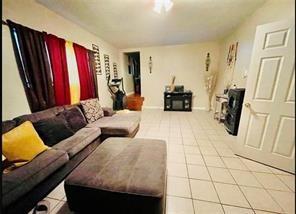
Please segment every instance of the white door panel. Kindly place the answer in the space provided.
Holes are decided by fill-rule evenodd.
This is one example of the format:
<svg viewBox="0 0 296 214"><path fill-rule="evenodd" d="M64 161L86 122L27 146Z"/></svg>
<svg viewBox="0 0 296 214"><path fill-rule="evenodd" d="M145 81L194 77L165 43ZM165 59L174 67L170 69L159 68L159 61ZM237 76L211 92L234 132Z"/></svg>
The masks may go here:
<svg viewBox="0 0 296 214"><path fill-rule="evenodd" d="M277 133L272 151L275 154L281 155L285 157L293 157L294 153L294 135L291 139L290 134L290 130L295 129L295 119L291 117L288 117L284 116L282 117L281 117L278 129L276 132Z"/></svg>
<svg viewBox="0 0 296 214"><path fill-rule="evenodd" d="M294 52L295 48L295 25L293 20L273 23L262 25L257 27L252 56L247 83L244 102L251 105L243 105L238 136L238 142L235 147L235 150L238 155L244 156L262 163L291 172L295 173L295 111L295 56Z"/></svg>
<svg viewBox="0 0 296 214"><path fill-rule="evenodd" d="M295 67L294 70L293 75L290 85L289 83L289 88L286 99L285 98L286 103L291 103L295 102Z"/></svg>
<svg viewBox="0 0 296 214"><path fill-rule="evenodd" d="M279 73L279 69L282 61L282 57L274 57L270 58L263 58L262 59L259 66L259 70L257 82L254 97L254 99L259 100L273 100L274 98L275 87L277 84L278 77ZM265 81L268 77L269 81Z"/></svg>

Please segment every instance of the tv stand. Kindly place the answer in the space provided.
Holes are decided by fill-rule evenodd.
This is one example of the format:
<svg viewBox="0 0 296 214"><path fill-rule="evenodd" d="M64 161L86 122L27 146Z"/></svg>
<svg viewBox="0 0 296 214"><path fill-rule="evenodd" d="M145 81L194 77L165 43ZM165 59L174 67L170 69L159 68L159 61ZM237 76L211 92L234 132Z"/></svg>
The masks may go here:
<svg viewBox="0 0 296 214"><path fill-rule="evenodd" d="M164 111L192 111L192 106L191 108L192 102L192 92L190 91L186 92L164 92Z"/></svg>

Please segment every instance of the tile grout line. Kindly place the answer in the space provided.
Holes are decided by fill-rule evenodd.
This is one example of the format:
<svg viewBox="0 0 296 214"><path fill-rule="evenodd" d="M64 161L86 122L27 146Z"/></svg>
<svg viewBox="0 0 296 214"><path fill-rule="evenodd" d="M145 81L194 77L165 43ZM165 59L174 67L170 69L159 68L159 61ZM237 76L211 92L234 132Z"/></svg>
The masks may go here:
<svg viewBox="0 0 296 214"><path fill-rule="evenodd" d="M255 178L262 187L264 189L267 191L269 190L282 192L293 193L288 186L283 183L285 182L283 182L278 178L279 179L281 184L285 186L289 191L281 190L277 189L273 189L265 187L263 184L264 183L260 181L255 174L256 173L267 174L271 174L269 173L257 172L251 171L250 172ZM274 175L275 176L277 177L278 176Z"/></svg>
<svg viewBox="0 0 296 214"><path fill-rule="evenodd" d="M211 201L206 200L202 199L195 199L182 196L173 195L169 195L167 196L178 198L189 199L205 202L211 203L218 204L222 206L223 205L227 206L240 208L247 209L254 211L259 210L259 211L263 211L273 213L280 214L284 214L286 213L282 213L273 211L269 211L261 209L254 209L241 206L231 204L223 203L222 203Z"/></svg>
<svg viewBox="0 0 296 214"><path fill-rule="evenodd" d="M227 172L229 173L236 184L236 187L237 185L239 189L242 194L248 203L253 212L256 213L253 207L250 203L246 196L240 187L240 186L237 182L235 178L233 176L230 171L230 170L229 166L228 168L223 158L224 157L219 154L221 153L218 153L220 158L221 159L223 163L226 167ZM241 161L242 164L248 169L249 169L245 164ZM231 151L233 150L231 149L230 149Z"/></svg>
<svg viewBox="0 0 296 214"><path fill-rule="evenodd" d="M226 167L226 169L228 172L232 177L235 183L237 183L235 179L234 179L227 166L225 163L225 162L221 156L220 153L219 154L217 150L214 146L214 149L217 153L220 158ZM242 193L244 197L248 203L250 207L253 210L254 214L255 212L251 205L244 194L239 186L240 185L237 185L239 189ZM212 182L215 189L217 195L218 195L220 202L221 202L219 195L214 184L214 183L213 179ZM211 178L212 179L212 178L209 171L207 166L206 165L209 174ZM224 207L222 206L224 213L225 213ZM204 159L203 155L202 153L202 156Z"/></svg>
<svg viewBox="0 0 296 214"><path fill-rule="evenodd" d="M181 133L182 139L183 151L185 162L187 173L189 186L191 198L191 202L193 210L193 214L195 214L195 209L193 197L191 185L189 177L189 172L188 167L187 160L184 147L183 138L182 131Z"/></svg>
<svg viewBox="0 0 296 214"><path fill-rule="evenodd" d="M225 166L228 173L229 173L236 184L235 186L237 186L242 194L249 205L249 206L254 213L256 213L249 201L243 192L235 179L231 173L229 168L226 164L224 160L222 155L217 151L216 147L213 149L215 149L218 154L218 155L222 161ZM241 161L244 166L248 169L248 167ZM230 150L233 152L231 148ZM234 184L230 184L228 185L232 185ZM242 171L244 171L243 169Z"/></svg>
<svg viewBox="0 0 296 214"><path fill-rule="evenodd" d="M244 187L248 187L258 189L263 189L265 188L253 186L247 185L242 185L235 183L228 183L219 181L215 181L213 180L213 183L225 184L232 185L236 185ZM192 180L205 181L212 181L212 180L203 179L199 178L195 178L185 177L173 175L169 175L170 177L181 178L188 178ZM266 190L278 191L279 190L268 189L265 189ZM282 191L279 191L280 192L291 193L293 192ZM201 165L197 165L199 166L204 167L206 166ZM180 164L185 165L181 163L176 163L176 164ZM219 168L222 169L226 169L224 168Z"/></svg>
<svg viewBox="0 0 296 214"><path fill-rule="evenodd" d="M227 167L226 169L231 176L238 187L240 191L248 203L253 212L256 213L253 207L244 193L240 187L240 185L239 185L234 177L230 171L229 167L228 169ZM226 167L226 165L224 159L222 158L221 158L223 163L225 164ZM244 165L242 161L241 161L244 166L248 169L248 167Z"/></svg>
<svg viewBox="0 0 296 214"><path fill-rule="evenodd" d="M281 180L281 182L285 184L288 188L290 190L292 190L290 191L295 193L295 187L294 190L289 187L279 176L278 174L274 174L277 178ZM295 174L294 176L294 183L295 181ZM291 177L293 177L292 174ZM284 176L286 176L285 174ZM289 177L290 177L290 176L289 175Z"/></svg>
<svg viewBox="0 0 296 214"><path fill-rule="evenodd" d="M224 148L222 147L218 147L216 142L216 144L211 143L214 141L219 141L214 138L209 138L209 136L207 136L208 139L205 138L205 139L210 141L212 146L213 148L214 146L214 150L218 151L219 149L217 148ZM280 179L278 175L282 175L280 174L278 174L270 170L270 173L262 172L258 171L261 173L268 174L272 174L276 176L284 185L285 186L290 190L290 188L287 184ZM188 178L189 180L189 174L186 155L185 149L182 153L178 153L180 154L184 153L185 162L187 168ZM253 175L254 172L257 172L251 170L247 167L245 167L249 170L245 170L235 169L233 170L241 171L245 171L249 172ZM229 146L226 140L224 135L222 142L223 141L227 147L223 147L232 150ZM211 166L215 168L220 168L227 169L227 173L228 171L231 175L233 177L229 170L232 168L224 167L219 167ZM257 187L249 186L246 185L246 187L256 188L263 189L267 190L268 194L270 195L270 193L268 191L269 189L262 188ZM193 130L197 130L191 128L193 136L196 138L197 132ZM218 153L218 158L219 156L222 160L223 158L224 157L228 157L230 156L221 155L219 151ZM181 134L183 133L182 130L182 125L187 124L182 122L181 126L180 125L176 126L180 129L180 126L181 128ZM198 144L194 144L194 146L201 147L199 146L203 146L203 145L196 143ZM245 185L240 185L236 182L235 178L234 180L238 187L243 186ZM192 120L189 120L189 124L192 128ZM183 146L182 144L178 144L178 145L182 145L184 149L185 144L183 142ZM196 164L192 164L195 165L203 166L205 165ZM182 139L180 140L183 140L185 136L182 135ZM210 166L206 165L207 169ZM205 155L201 154L199 155L203 156ZM280 190L275 190L278 191L282 191ZM283 191L283 192L287 192L288 191ZM223 163L225 162L223 159ZM190 185L190 189L191 191L191 187ZM245 165L244 163L241 164ZM233 157L236 158L238 157ZM239 160L241 161L240 158ZM182 164L184 163L179 163ZM219 182L222 183L224 182ZM242 194L244 195L243 192ZM246 198L245 195L244 197ZM271 197L273 198L272 195ZM248 201L247 198L246 200ZM277 203L276 200L275 202ZM233 206L235 205L230 205ZM214 129L213 127L212 129ZM171 143L170 145L172 145ZM193 155L195 155L194 153ZM216 154L215 156L217 156ZM232 157L231 155L230 157ZM291 176L293 176L292 174ZM193 177L192 179L194 179ZM202 178L201 180L203 180ZM218 181L217 183L219 183ZM259 183L261 183L260 181ZM179 197L178 195L177 197ZM279 207L281 207L280 205ZM180 123L180 120L179 121ZM256 179L257 181L257 178Z"/></svg>
<svg viewBox="0 0 296 214"><path fill-rule="evenodd" d="M201 153L202 158L205 164L205 168L206 168L211 180L211 182L215 190L215 192L217 196L221 206L223 213L225 214L225 211L222 205L221 200L217 192L216 188L214 184L211 176L207 166L206 167L206 163L202 153L202 151L200 151ZM196 136L194 134L194 137L197 143L197 141ZM192 125L191 128L192 130Z"/></svg>
<svg viewBox="0 0 296 214"><path fill-rule="evenodd" d="M227 168L228 171L234 180L241 192L244 196L247 201L254 212L255 212L256 214L255 209L250 203L246 196L242 190L240 186L242 186L237 183L237 182L235 178L233 177L232 173L231 173L229 168ZM241 161L244 166L250 171L247 172L249 172L255 177L256 181L258 181L262 186L262 188L257 187L245 186L246 187L252 188L263 189L271 196L271 195L268 191L262 184L263 183L259 182L255 175L253 175L252 171L242 162L244 161ZM280 209L281 207L281 211L284 211L282 207L279 205L277 201L273 199L273 198L272 196L273 201L279 206ZM271 211L268 210L263 210L269 212ZM286 212L282 212L280 213L284 213ZM224 162L223 158L222 161Z"/></svg>
<svg viewBox="0 0 296 214"><path fill-rule="evenodd" d="M186 164L185 162L186 166L187 166L187 162L186 155L185 151L183 151L183 155L185 152L185 160ZM218 154L218 157L226 157L228 156L223 156L218 152L219 156ZM272 171L270 171L272 172L267 174L273 174L277 176L277 174ZM214 149L217 151L218 150L216 146L215 145L214 143ZM228 167L224 168L224 169L228 169L226 170L230 171L230 168L226 168ZM188 176L189 174L188 167L187 170ZM282 180L280 181L286 185L284 186L287 186ZM210 139L208 139L212 142L214 140ZM197 144L199 145L194 145L197 146L199 147L201 145ZM197 132L193 132L194 135ZM246 171L244 170L238 170L241 171ZM184 147L185 143L184 145L183 143L183 149ZM233 180L237 183L235 179ZM221 168L219 167L214 167L217 168ZM253 171L250 172L253 174ZM237 185L240 186L244 186L242 185ZM289 191L290 189L288 185ZM191 124L190 121L189 124ZM229 148L228 148L228 149L232 150ZM208 167L207 164L206 167ZM197 164L192 164L195 165ZM237 170L239 169L234 169ZM252 187L255 188L257 187ZM198 163L197 165L199 165ZM250 171L249 169L248 171ZM279 191L278 189L277 191ZM224 139L223 140L224 142ZM224 160L223 161L224 163ZM247 168L248 170L248 167Z"/></svg>

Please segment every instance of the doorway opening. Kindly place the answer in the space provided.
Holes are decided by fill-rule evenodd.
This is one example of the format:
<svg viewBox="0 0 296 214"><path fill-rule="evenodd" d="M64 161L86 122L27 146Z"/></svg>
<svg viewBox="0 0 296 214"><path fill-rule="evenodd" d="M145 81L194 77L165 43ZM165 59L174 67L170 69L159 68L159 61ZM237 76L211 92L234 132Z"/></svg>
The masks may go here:
<svg viewBox="0 0 296 214"><path fill-rule="evenodd" d="M133 90L135 95L141 95L141 80L140 61L140 52L128 52L130 53L125 53L127 56L127 63L128 67L127 69L128 75L131 75L132 79L133 86Z"/></svg>
<svg viewBox="0 0 296 214"><path fill-rule="evenodd" d="M141 96L141 75L140 56L140 52L127 52L129 53L124 53L125 69L124 67L125 87L127 94L127 108L131 110L141 110L143 103L144 98L142 97Z"/></svg>

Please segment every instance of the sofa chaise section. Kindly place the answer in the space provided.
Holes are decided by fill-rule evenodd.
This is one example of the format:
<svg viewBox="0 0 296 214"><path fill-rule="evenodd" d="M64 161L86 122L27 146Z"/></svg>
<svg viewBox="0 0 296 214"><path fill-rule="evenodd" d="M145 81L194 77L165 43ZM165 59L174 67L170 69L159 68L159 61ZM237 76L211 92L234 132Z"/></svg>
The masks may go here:
<svg viewBox="0 0 296 214"><path fill-rule="evenodd" d="M134 137L139 129L140 119L141 121L141 115L139 112L131 111L120 111L116 112L114 111L110 108L106 107L102 107L102 109L104 113L104 117L100 118L96 121L92 123L90 123L85 127L89 127L94 128L94 127L102 129L101 130L101 141L109 137ZM83 111L81 104L76 104L72 105L65 105L64 108L67 109L73 108L73 106L77 106L78 107Z"/></svg>
<svg viewBox="0 0 296 214"><path fill-rule="evenodd" d="M128 112L126 113L117 113L111 116L104 117L94 122L87 125L87 127L97 127L101 129L102 134L102 138L106 138L110 136L115 137L134 137L137 132L139 128L140 120L141 118L139 113L137 112Z"/></svg>

